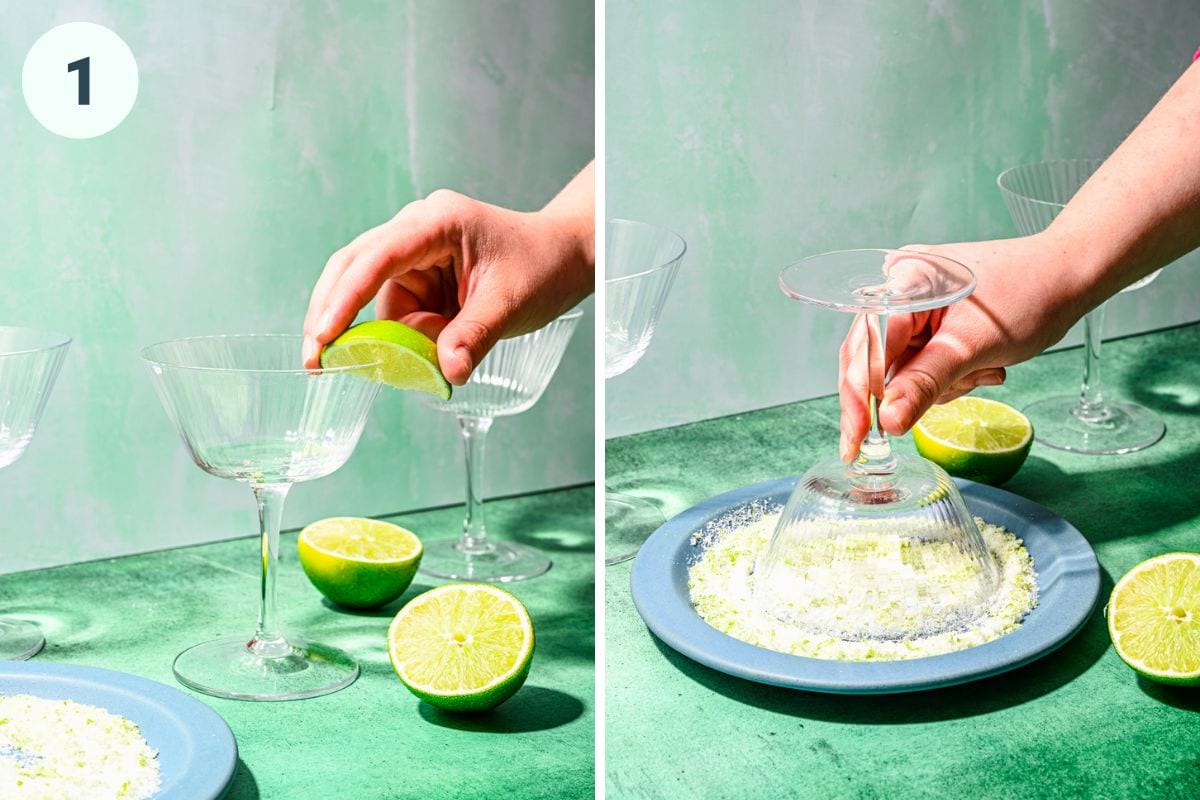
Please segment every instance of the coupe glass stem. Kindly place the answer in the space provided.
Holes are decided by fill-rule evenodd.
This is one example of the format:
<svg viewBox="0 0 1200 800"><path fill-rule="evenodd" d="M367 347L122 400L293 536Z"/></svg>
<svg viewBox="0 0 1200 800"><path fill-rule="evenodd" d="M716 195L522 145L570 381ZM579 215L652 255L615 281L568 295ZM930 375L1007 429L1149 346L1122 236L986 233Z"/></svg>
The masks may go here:
<svg viewBox="0 0 1200 800"><path fill-rule="evenodd" d="M1108 414L1101 391L1101 378L1100 365L1105 306L1103 304L1085 316L1085 366L1079 402L1073 412L1075 416L1086 422L1097 422L1107 418Z"/></svg>
<svg viewBox="0 0 1200 800"><path fill-rule="evenodd" d="M467 508L463 526L461 550L468 554L482 554L490 551L491 547L487 540L482 483L486 436L493 423L493 418L460 415L458 419L464 442L466 477Z"/></svg>
<svg viewBox="0 0 1200 800"><path fill-rule="evenodd" d="M882 428L878 418L878 407L886 382L886 354L885 347L888 317L887 313L868 313L862 317L868 333L867 361L868 369L868 407L870 412L871 422L868 432L860 448L860 452L852 467L855 473L865 476L876 476L889 474L894 471L896 464L887 435Z"/></svg>
<svg viewBox="0 0 1200 800"><path fill-rule="evenodd" d="M253 489L258 505L261 535L261 591L259 616L255 636L249 647L257 655L270 658L286 655L290 649L278 626L276 582L278 570L279 548L279 537L283 507L291 484L274 484L270 485L254 485Z"/></svg>

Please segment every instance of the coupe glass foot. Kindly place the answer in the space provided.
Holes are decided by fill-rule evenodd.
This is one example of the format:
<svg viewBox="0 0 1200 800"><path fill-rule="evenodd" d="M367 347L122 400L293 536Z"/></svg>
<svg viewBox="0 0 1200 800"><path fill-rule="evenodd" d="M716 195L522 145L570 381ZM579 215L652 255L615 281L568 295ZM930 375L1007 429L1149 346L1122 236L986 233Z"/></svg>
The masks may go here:
<svg viewBox="0 0 1200 800"><path fill-rule="evenodd" d="M274 650L266 648L251 650L249 636L223 638L194 646L178 655L173 667L176 678L184 685L206 694L238 700L271 701L310 698L335 692L353 683L359 674L359 666L349 655L338 649L293 638L278 644Z"/></svg>
<svg viewBox="0 0 1200 800"><path fill-rule="evenodd" d="M1158 442L1165 435L1165 424L1157 414L1137 404L1125 402L1105 403L1106 414L1097 419L1090 420L1082 418L1075 413L1078 403L1078 395L1053 397L1033 403L1022 410L1032 423L1036 441L1056 449L1086 454L1122 454L1144 449Z"/></svg>
<svg viewBox="0 0 1200 800"><path fill-rule="evenodd" d="M551 560L547 555L537 549L505 541L489 541L484 549L477 552L468 551L464 546L461 539L442 539L425 543L419 571L424 575L455 580L505 583L534 577L544 573L551 568Z"/></svg>
<svg viewBox="0 0 1200 800"><path fill-rule="evenodd" d="M610 566L633 558L650 534L665 523L665 517L655 504L642 498L625 494L608 492L605 498L605 565Z"/></svg>
<svg viewBox="0 0 1200 800"><path fill-rule="evenodd" d="M11 619L0 619L0 660L19 661L27 660L41 651L45 645L45 640L39 628L33 623L21 620Z"/></svg>

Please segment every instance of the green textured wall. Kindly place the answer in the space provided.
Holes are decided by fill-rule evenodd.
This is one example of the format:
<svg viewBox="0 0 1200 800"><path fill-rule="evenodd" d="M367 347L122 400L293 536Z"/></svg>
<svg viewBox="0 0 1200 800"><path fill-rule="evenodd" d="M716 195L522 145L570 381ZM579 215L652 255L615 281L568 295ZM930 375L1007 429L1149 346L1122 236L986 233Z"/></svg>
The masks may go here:
<svg viewBox="0 0 1200 800"><path fill-rule="evenodd" d="M136 355L141 345L176 336L226 332L299 332L309 292L328 255L365 228L387 219L406 202L443 186L515 208L536 209L593 154L593 5L591 0L234 3L116 2L84 0L68 4L5 3L0 9L0 322L59 328L76 338L40 429L24 459L0 473L0 572L248 534L255 530L249 490L203 474L187 458ZM385 390L352 461L334 476L297 487L290 497L284 523L293 526L329 514L379 514L461 501L462 462L454 419L422 407L414 398ZM21 66L31 43L55 24L76 20L99 22L123 36L140 64L140 95L129 117L114 131L96 140L64 140L39 127L22 101ZM587 313L554 381L539 406L492 429L488 494L503 494L590 481L594 447L592 319Z"/></svg>
<svg viewBox="0 0 1200 800"><path fill-rule="evenodd" d="M606 16L607 214L664 224L687 238L690 247L654 340L642 362L607 385L607 436L612 436L783 403L835 391L837 347L849 320L788 301L775 287L777 271L802 256L833 249L937 242L1016 235L994 180L1006 166L1042 159L1104 155L1112 150L1188 64L1200 41L1200 6L1190 0L1054 0L982 3L977 0L890 0L886 2L755 2L733 6L709 2L608 0ZM1194 255L1168 270L1154 285L1111 302L1108 333L1116 335L1199 319L1200 272ZM1023 380L1020 367L1010 372L1010 382ZM1063 389L1078 379L1064 374Z"/></svg>

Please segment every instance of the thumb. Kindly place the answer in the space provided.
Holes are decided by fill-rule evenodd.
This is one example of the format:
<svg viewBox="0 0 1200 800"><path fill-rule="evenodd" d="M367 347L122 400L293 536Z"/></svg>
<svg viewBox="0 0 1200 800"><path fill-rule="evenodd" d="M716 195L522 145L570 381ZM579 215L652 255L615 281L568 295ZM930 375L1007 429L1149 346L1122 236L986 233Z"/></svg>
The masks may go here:
<svg viewBox="0 0 1200 800"><path fill-rule="evenodd" d="M472 306L469 302L446 326L437 339L438 357L443 374L450 383L461 386L466 383L473 371L501 337L505 322L505 315L502 308L494 306L488 307Z"/></svg>
<svg viewBox="0 0 1200 800"><path fill-rule="evenodd" d="M952 341L935 335L893 375L886 388L879 410L879 421L884 430L893 435L901 435L907 432L935 401L967 373L971 371L966 353Z"/></svg>

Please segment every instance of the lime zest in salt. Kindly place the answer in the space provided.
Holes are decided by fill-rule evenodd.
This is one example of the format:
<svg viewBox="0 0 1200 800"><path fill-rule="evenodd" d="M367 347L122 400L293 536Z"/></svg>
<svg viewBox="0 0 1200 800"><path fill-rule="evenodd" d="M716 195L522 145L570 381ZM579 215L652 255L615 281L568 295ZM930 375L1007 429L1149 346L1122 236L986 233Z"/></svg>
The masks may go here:
<svg viewBox="0 0 1200 800"><path fill-rule="evenodd" d="M143 800L158 792L161 779L157 753L144 739L138 726L128 719L91 705L19 694L0 696L0 786L19 787L18 797L34 800L60 800L67 797L116 798L123 800Z"/></svg>
<svg viewBox="0 0 1200 800"><path fill-rule="evenodd" d="M1038 589L1032 559L1020 539L1003 528L976 518L979 529L999 568L999 585L985 614L967 628L902 639L865 638L849 641L783 622L779 613L756 598L754 568L760 553L767 547L779 517L780 508L747 507L693 535L693 543L704 546L704 554L689 567L688 582L691 601L698 615L716 629L735 638L771 650L811 658L847 661L890 661L937 655L973 647L1014 631L1037 603ZM864 629L885 628L895 622L894 615L905 613L905 605L876 598L862 586L846 587L847 575L831 576L825 581L798 582L793 602L829 615L848 614L864 615ZM921 549L921 559L946 561L946 580L939 585L943 591L953 591L956 562L952 553L942 551L946 543L909 541L903 546ZM895 543L894 538L863 531L854 541L865 560L877 559L880 552Z"/></svg>

